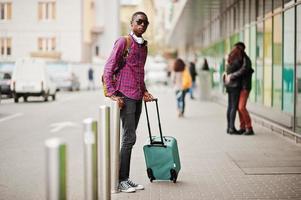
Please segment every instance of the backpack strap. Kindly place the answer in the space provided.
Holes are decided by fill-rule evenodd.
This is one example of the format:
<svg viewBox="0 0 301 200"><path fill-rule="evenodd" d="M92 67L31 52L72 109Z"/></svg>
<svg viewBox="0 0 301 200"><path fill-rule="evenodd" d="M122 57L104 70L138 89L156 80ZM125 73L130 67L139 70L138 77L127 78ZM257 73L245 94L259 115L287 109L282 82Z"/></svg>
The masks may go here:
<svg viewBox="0 0 301 200"><path fill-rule="evenodd" d="M131 42L131 39L129 35L125 36L123 36L126 40L126 44L123 54L123 58L125 58L129 55Z"/></svg>
<svg viewBox="0 0 301 200"><path fill-rule="evenodd" d="M122 60L120 64L119 64L117 69L115 70L113 74L118 74L119 72L124 66L126 62L126 58L127 58L130 52L131 39L130 36L123 36L126 40L126 45L122 55Z"/></svg>

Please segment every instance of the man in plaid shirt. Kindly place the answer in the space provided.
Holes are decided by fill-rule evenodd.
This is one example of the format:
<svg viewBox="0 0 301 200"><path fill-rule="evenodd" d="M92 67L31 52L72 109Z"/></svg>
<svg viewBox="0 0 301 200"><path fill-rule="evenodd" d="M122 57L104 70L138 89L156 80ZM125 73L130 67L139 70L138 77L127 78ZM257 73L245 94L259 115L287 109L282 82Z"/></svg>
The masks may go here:
<svg viewBox="0 0 301 200"><path fill-rule="evenodd" d="M113 100L118 102L118 104L121 110L120 115L122 122L122 126L123 130L120 157L119 186L120 191L125 192L134 192L138 190L144 189L143 185L137 184L129 179L130 164L132 148L136 141L136 131L141 113L142 107L142 100L146 101L150 101L154 100L153 96L146 89L144 81L144 67L147 56L147 41L143 39L142 35L146 30L149 24L146 14L142 12L137 12L132 15L131 24L131 33L129 34L130 44L128 50L128 54L126 58L124 58L124 52L127 47L127 39L124 37L120 37L115 43L112 52L105 65L104 74L103 78L107 88L107 96ZM121 68L119 64L123 59L125 59L125 63ZM116 71L118 67L120 68L117 74Z"/></svg>

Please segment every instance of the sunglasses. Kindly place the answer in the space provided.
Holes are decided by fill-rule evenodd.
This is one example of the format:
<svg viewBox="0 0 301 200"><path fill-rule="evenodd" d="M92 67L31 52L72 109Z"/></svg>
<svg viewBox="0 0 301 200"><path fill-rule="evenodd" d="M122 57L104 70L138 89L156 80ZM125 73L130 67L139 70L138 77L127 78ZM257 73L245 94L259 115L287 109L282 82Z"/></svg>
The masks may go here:
<svg viewBox="0 0 301 200"><path fill-rule="evenodd" d="M147 26L149 25L149 22L146 20L138 19L140 20L136 20L137 25L141 25L142 23Z"/></svg>

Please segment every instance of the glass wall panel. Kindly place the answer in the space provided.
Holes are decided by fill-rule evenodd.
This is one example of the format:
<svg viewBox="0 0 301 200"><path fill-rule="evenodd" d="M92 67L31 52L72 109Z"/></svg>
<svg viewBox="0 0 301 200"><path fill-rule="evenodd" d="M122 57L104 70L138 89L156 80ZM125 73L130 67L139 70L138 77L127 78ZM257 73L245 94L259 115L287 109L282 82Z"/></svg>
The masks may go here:
<svg viewBox="0 0 301 200"><path fill-rule="evenodd" d="M235 34L230 37L230 45L232 50L232 46L233 47L235 43L239 42L240 38L240 34L238 33Z"/></svg>
<svg viewBox="0 0 301 200"><path fill-rule="evenodd" d="M264 0L257 0L257 18L262 18L263 17L263 13L264 9L263 11L264 7Z"/></svg>
<svg viewBox="0 0 301 200"><path fill-rule="evenodd" d="M272 104L273 102L273 107L278 109L281 110L282 108L282 26L282 16L283 15L279 14L274 16L273 23L274 23L273 28L273 97Z"/></svg>
<svg viewBox="0 0 301 200"><path fill-rule="evenodd" d="M250 100L251 102L255 102L256 96L256 87L257 89L256 82L256 70L257 72L256 65L256 25L254 25L250 27L250 52L249 56L252 62L252 66L255 71L255 73L253 73L252 80L252 89L250 95Z"/></svg>
<svg viewBox="0 0 301 200"><path fill-rule="evenodd" d="M245 22L244 23L245 25L250 23L250 0L245 0Z"/></svg>
<svg viewBox="0 0 301 200"><path fill-rule="evenodd" d="M258 0L249 0L251 1L250 4L250 10L251 14L250 12L251 23L252 22L256 21L256 1Z"/></svg>
<svg viewBox="0 0 301 200"><path fill-rule="evenodd" d="M265 15L268 15L272 13L272 0L266 0L264 1L265 3L264 11Z"/></svg>
<svg viewBox="0 0 301 200"><path fill-rule="evenodd" d="M284 63L283 70L283 110L289 113L293 114L294 96L294 47L294 33L295 29L294 27L295 21L294 17L295 11L294 13L294 8L291 8L284 13L284 31L283 44L284 42L283 49L283 65Z"/></svg>
<svg viewBox="0 0 301 200"><path fill-rule="evenodd" d="M296 89L297 94L296 111L296 132L300 133L301 135L301 6L300 4L297 8L297 38L296 59L296 76L297 80Z"/></svg>
<svg viewBox="0 0 301 200"><path fill-rule="evenodd" d="M261 103L263 103L263 54L264 56L263 47L263 22L261 22L257 24L256 44L256 72L255 70L256 76L256 102Z"/></svg>
<svg viewBox="0 0 301 200"><path fill-rule="evenodd" d="M264 37L264 86L264 105L270 107L271 107L272 103L272 18L269 18L265 20Z"/></svg>
<svg viewBox="0 0 301 200"><path fill-rule="evenodd" d="M284 0L284 6L289 6L293 4L294 4L294 0Z"/></svg>
<svg viewBox="0 0 301 200"><path fill-rule="evenodd" d="M281 10L282 8L282 0L274 0L274 5L273 6L274 12L277 12Z"/></svg>
<svg viewBox="0 0 301 200"><path fill-rule="evenodd" d="M244 34L244 40L243 40L245 44L246 48L245 51L248 56L250 53L250 44L249 46L250 41L249 43L250 37L250 29L248 26L246 29L245 27Z"/></svg>

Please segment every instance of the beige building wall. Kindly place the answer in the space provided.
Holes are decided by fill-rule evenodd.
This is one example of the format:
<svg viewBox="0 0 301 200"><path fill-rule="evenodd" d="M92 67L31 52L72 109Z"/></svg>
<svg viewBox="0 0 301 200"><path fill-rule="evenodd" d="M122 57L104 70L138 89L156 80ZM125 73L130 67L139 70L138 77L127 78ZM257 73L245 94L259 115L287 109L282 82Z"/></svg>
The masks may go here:
<svg viewBox="0 0 301 200"><path fill-rule="evenodd" d="M121 5L120 12L121 29L121 34L123 35L127 35L130 31L130 24L131 18L133 13L137 11L137 5L123 5L122 7Z"/></svg>

